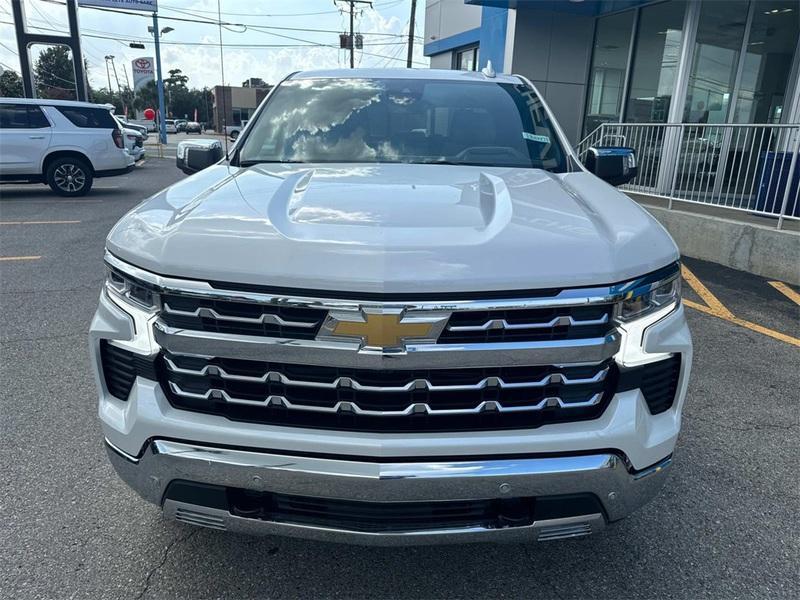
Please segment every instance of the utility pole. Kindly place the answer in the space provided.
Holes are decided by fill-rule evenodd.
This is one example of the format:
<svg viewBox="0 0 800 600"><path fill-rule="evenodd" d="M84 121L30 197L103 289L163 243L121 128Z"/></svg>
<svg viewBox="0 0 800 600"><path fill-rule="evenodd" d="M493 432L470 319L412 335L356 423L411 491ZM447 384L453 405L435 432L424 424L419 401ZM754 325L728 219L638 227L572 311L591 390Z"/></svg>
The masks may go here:
<svg viewBox="0 0 800 600"><path fill-rule="evenodd" d="M109 65L109 59L112 57L109 55L105 55L107 56L104 56L107 73L108 90L110 94L114 94L113 93L111 86L110 74Z"/></svg>
<svg viewBox="0 0 800 600"><path fill-rule="evenodd" d="M414 40L415 22L416 4L416 0L411 0L411 11L409 24L408 43L407 64L407 68L412 68L413 46Z"/></svg>
<svg viewBox="0 0 800 600"><path fill-rule="evenodd" d="M115 79L118 89L118 93L122 96L122 91L119 80L115 65L114 58L115 58L112 54L111 59L112 70L114 71Z"/></svg>
<svg viewBox="0 0 800 600"><path fill-rule="evenodd" d="M350 52L350 69L354 68L355 64L354 57L355 42L354 31L354 18L355 4L367 4L372 5L371 0L347 0L349 4L349 32L348 45Z"/></svg>
<svg viewBox="0 0 800 600"><path fill-rule="evenodd" d="M349 23L349 38L348 43L350 50L350 68L353 69L354 67L354 4L354 0L349 1L350 6Z"/></svg>

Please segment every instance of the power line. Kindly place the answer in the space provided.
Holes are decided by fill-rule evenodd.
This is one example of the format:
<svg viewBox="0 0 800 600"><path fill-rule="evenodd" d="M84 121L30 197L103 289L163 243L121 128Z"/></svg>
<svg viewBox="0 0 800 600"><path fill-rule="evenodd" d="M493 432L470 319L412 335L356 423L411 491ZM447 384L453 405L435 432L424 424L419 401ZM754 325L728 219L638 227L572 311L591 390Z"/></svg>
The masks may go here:
<svg viewBox="0 0 800 600"><path fill-rule="evenodd" d="M234 16L249 16L262 18L285 17L291 17L312 16L328 14L336 14L342 11L338 9L325 11L298 13L246 13L226 11L222 11L222 14ZM388 8L396 6L405 0L391 0L384 3L376 3L374 7ZM174 8L168 5L160 3L158 8L175 11L184 10ZM194 12L212 14L216 15L218 11L196 9L192 9Z"/></svg>
<svg viewBox="0 0 800 600"><path fill-rule="evenodd" d="M215 20L195 14L191 11L180 9L170 9L183 14L198 17L203 20L184 18L186 17L160 16L160 20L168 20L200 24L229 27L243 27L246 29L238 33L243 33L248 29L272 29L276 30L297 31L312 33L341 33L337 30L318 29L261 25ZM90 6L84 6L83 8L105 12L113 13L136 17L149 18L146 14L133 13L122 10L102 7ZM392 37L406 37L402 34L395 34L383 32L361 32L365 35L383 36ZM50 3L64 5L65 3L58 0L42 0Z"/></svg>
<svg viewBox="0 0 800 600"><path fill-rule="evenodd" d="M313 47L338 49L337 45L314 42L310 40L277 34L270 32L259 32L269 35L305 42L301 44L247 44L225 43L223 47L245 49L274 48L309 48ZM122 37L123 34L107 35L80 33L85 37L115 41L124 45L128 42L138 42L153 43L150 39L127 36ZM161 41L162 44L185 46L212 47L219 47L219 42L194 42L172 41ZM367 46L405 46L405 42L385 42L387 43L363 44ZM363 55L387 59L386 55L361 50ZM29 25L33 28L48 31L53 30L45 27ZM0 21L0 24L14 25L12 22ZM423 62L413 61L417 64L427 66ZM87 31L98 31L91 29L83 29ZM392 60L405 60L392 58Z"/></svg>

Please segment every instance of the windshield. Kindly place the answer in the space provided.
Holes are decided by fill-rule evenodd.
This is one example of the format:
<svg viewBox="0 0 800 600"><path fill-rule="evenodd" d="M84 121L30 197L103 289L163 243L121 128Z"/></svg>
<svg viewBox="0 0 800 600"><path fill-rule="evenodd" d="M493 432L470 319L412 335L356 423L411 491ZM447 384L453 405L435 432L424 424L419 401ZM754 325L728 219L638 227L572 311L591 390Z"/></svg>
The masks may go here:
<svg viewBox="0 0 800 600"><path fill-rule="evenodd" d="M542 104L532 89L522 84L409 79L326 79L291 80L280 85L271 96L241 147L239 161L244 166L261 162L353 162L366 163L387 162L432 163L539 168L560 172L567 170L565 156Z"/></svg>

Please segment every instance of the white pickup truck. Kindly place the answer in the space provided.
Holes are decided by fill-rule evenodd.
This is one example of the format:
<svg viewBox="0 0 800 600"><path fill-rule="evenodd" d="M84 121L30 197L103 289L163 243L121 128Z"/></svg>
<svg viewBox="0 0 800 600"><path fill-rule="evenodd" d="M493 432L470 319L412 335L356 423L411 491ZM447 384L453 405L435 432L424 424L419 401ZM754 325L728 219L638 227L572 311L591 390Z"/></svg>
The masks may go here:
<svg viewBox="0 0 800 600"><path fill-rule="evenodd" d="M545 103L524 77L483 72L388 70L298 72L273 89L227 157L217 140L178 148L178 167L195 174L151 197L121 219L106 238L107 277L90 335L105 445L119 476L172 520L225 530L370 544L406 544L549 540L593 534L644 505L662 486L672 463L692 360L692 344L680 300L679 251L665 230L644 210L613 187L636 177L635 154L630 148L593 148L581 165Z"/></svg>
<svg viewBox="0 0 800 600"><path fill-rule="evenodd" d="M244 120L238 125L229 125L225 126L225 134L232 139L236 140L241 133L245 128L247 126L248 120Z"/></svg>

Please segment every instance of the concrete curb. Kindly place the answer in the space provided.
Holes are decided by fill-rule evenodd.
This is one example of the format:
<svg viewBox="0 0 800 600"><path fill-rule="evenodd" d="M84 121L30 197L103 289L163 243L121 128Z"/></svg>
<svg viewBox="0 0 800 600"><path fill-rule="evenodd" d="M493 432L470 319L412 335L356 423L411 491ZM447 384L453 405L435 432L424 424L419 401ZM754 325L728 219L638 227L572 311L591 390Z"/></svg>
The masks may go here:
<svg viewBox="0 0 800 600"><path fill-rule="evenodd" d="M769 278L783 281L793 285L800 285L800 234L722 218L646 205L641 205L649 212L669 231L683 255L709 261Z"/></svg>

